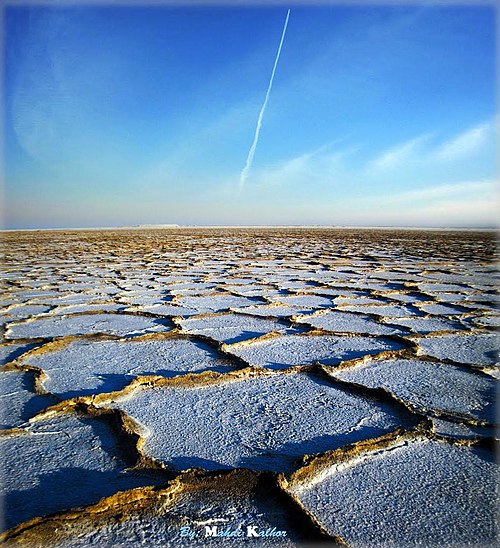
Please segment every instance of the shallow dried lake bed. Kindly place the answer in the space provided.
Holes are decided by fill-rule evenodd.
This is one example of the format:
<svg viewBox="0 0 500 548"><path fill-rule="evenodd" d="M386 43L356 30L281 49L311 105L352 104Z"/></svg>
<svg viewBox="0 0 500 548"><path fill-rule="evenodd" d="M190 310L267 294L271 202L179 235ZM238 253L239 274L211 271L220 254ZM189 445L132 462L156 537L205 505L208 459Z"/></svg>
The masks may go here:
<svg viewBox="0 0 500 548"><path fill-rule="evenodd" d="M498 368L498 279L495 233L475 231L359 230L337 229L132 229L122 230L3 232L5 263L0 299L2 331L0 382L2 541L14 544L71 546L106 545L221 545L296 546L323 541L358 546L493 546L499 543L495 509L499 469L495 458Z"/></svg>

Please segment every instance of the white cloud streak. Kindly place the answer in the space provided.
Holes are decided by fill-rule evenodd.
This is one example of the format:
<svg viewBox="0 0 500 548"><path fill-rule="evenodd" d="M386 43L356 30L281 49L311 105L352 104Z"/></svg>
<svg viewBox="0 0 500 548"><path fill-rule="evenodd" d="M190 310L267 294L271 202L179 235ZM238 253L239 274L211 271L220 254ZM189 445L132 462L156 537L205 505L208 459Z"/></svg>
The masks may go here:
<svg viewBox="0 0 500 548"><path fill-rule="evenodd" d="M383 152L368 165L369 169L385 170L399 167L402 164L415 157L419 152L423 144L430 138L431 134L425 134L403 143Z"/></svg>
<svg viewBox="0 0 500 548"><path fill-rule="evenodd" d="M290 14L290 10L289 8L286 18L282 34L271 76L264 102L260 111L257 123L253 142L249 151L245 165L241 172L240 177L239 192L241 193L243 189L253 162L262 124L264 114L266 109L273 83L274 78L286 32Z"/></svg>
<svg viewBox="0 0 500 548"><path fill-rule="evenodd" d="M468 181L438 185L430 187L399 193L385 199L390 202L408 202L448 200L454 197L466 195L470 197L477 196L494 196L498 188L498 181L492 180L481 180L479 181Z"/></svg>
<svg viewBox="0 0 500 548"><path fill-rule="evenodd" d="M482 146L487 142L491 128L489 123L483 123L464 132L444 143L435 151L434 155L435 159L448 161L456 159L473 153L481 149Z"/></svg>

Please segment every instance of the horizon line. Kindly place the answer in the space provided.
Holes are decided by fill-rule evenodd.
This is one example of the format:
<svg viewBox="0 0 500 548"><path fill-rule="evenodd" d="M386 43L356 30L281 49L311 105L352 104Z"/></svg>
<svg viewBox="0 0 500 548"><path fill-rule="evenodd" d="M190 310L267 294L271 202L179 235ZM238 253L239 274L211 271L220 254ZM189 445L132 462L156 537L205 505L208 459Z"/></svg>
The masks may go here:
<svg viewBox="0 0 500 548"><path fill-rule="evenodd" d="M488 225L486 226L426 226L404 225L345 225L323 224L257 224L253 225L249 224L236 225L232 224L165 224L159 223L157 224L144 224L130 225L108 226L100 227L96 226L86 227L53 227L49 228L45 227L29 228L1 228L0 232L33 232L42 231L46 232L55 231L100 231L123 230L165 230L188 229L324 229L351 230L355 229L362 230L416 230L429 231L433 230L452 231L498 231L500 227Z"/></svg>

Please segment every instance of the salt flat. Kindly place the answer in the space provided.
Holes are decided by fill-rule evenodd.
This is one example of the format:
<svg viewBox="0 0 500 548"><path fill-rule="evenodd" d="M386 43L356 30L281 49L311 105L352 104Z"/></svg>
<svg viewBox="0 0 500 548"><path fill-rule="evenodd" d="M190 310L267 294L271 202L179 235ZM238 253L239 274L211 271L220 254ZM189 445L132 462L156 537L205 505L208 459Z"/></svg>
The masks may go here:
<svg viewBox="0 0 500 548"><path fill-rule="evenodd" d="M328 364L337 364L344 360L352 359L365 355L380 353L384 351L403 349L403 345L389 339L364 337L360 336L344 337L336 335L310 335L306 333L298 335L293 334L287 335L279 335L269 338L264 337L249 344L241 343L236 343L228 347L228 351L245 360L252 365L276 369L285 368L291 365L298 365L317 362Z"/></svg>
<svg viewBox="0 0 500 548"><path fill-rule="evenodd" d="M148 479L137 475L124 473L126 466L110 428L100 421L77 418L71 415L46 421L14 434L0 437L2 460L2 495L5 510L4 517L6 526L11 527L33 517L97 502L101 498L117 491L148 483Z"/></svg>
<svg viewBox="0 0 500 548"><path fill-rule="evenodd" d="M3 232L5 256L1 291L0 444L4 498L3 541L60 546L116 545L120 544L240 546L239 537L204 537L204 525L244 531L252 523L261 531L286 531L283 537L244 538L248 544L290 546L323 540L363 547L373 545L494 545L499 538L494 509L499 470L492 451L498 421L495 397L498 385L497 251L494 232L295 228L228 229L171 229ZM192 539L179 536L182 526L198 533Z"/></svg>
<svg viewBox="0 0 500 548"><path fill-rule="evenodd" d="M385 404L378 404L322 382L306 374L267 375L207 386L194 384L188 387L166 386L159 388L140 390L105 404L121 410L147 429L147 436L143 451L148 455L182 470L199 467L212 470L230 467L282 472L294 467L294 460L308 454L315 454L347 443L393 430L401 424L401 417Z"/></svg>
<svg viewBox="0 0 500 548"><path fill-rule="evenodd" d="M495 521L495 508L498 497L496 467L493 452L423 439L416 439L397 445L368 451L323 471L319 477L312 476L295 491L299 501L307 510L313 512L328 531L339 535L352 545L371 546L393 545L406 547L418 545L435 546L459 546L470 545L493 546L498 534Z"/></svg>
<svg viewBox="0 0 500 548"><path fill-rule="evenodd" d="M137 339L122 340L73 340L64 346L60 344L46 345L42 351L31 353L20 359L20 364L26 364L41 370L43 374L41 385L43 389L63 399L79 396L113 391L122 389L135 378L141 375L158 375L169 377L184 373L197 373L208 370L223 372L232 370L231 362L220 355L204 343L181 338Z"/></svg>
<svg viewBox="0 0 500 548"><path fill-rule="evenodd" d="M367 359L363 363L332 373L338 378L372 387L383 387L398 397L425 411L432 410L438 413L462 416L466 415L492 423L496 421L495 404L495 381L486 374L482 375L446 364L413 359L397 359L387 360Z"/></svg>
<svg viewBox="0 0 500 548"><path fill-rule="evenodd" d="M37 319L31 319L24 322L9 322L6 334L6 339L20 339L61 337L69 335L80 335L104 333L115 335L135 335L169 330L161 321L151 318L125 314L121 315L111 313L107 314L75 314L62 316L44 317Z"/></svg>

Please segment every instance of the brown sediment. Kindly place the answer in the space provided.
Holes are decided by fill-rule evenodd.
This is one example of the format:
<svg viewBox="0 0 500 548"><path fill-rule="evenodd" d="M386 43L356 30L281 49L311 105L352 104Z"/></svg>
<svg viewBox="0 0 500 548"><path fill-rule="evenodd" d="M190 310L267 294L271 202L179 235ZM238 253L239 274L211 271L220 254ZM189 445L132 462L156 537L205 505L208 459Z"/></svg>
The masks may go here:
<svg viewBox="0 0 500 548"><path fill-rule="evenodd" d="M15 427L14 428L2 429L0 429L0 436L28 436L32 434L27 430L23 428L19 428Z"/></svg>
<svg viewBox="0 0 500 548"><path fill-rule="evenodd" d="M165 486L148 486L117 493L100 501L96 504L43 517L36 517L0 535L0 542L10 545L14 544L41 545L55 545L71 539L75 535L81 537L109 524L124 523L135 517L146 522L156 517L160 517L168 523L181 523L187 518L176 511L176 504L183 496L191 494L206 497L234 498L245 502L268 505L277 502L282 510L283 518L288 524L293 536L308 542L327 542L331 546L346 546L342 538L329 535L297 505L293 499L279 487L275 475L242 469L211 473L192 470L181 473Z"/></svg>
<svg viewBox="0 0 500 548"><path fill-rule="evenodd" d="M277 339L284 335L279 331L273 330L269 332L262 335L241 341L237 342L231 344L223 343L221 348L225 351L230 353L232 349L236 349L269 340Z"/></svg>
<svg viewBox="0 0 500 548"><path fill-rule="evenodd" d="M339 371L354 368L358 366L367 364L375 360L407 359L418 359L412 350L406 348L399 350L391 350L383 351L375 355L367 355L360 357L342 361L337 365L331 366L335 371Z"/></svg>

